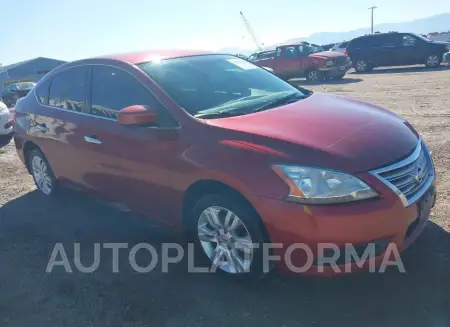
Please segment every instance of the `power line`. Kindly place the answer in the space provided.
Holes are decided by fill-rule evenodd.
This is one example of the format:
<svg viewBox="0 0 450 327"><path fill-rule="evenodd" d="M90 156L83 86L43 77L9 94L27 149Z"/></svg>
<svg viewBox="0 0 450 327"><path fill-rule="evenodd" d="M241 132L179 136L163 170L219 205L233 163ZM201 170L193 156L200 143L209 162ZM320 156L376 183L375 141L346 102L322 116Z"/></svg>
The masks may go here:
<svg viewBox="0 0 450 327"><path fill-rule="evenodd" d="M374 10L378 8L376 6L372 6L372 7L367 8L370 10L371 10L371 34L375 33L374 32Z"/></svg>

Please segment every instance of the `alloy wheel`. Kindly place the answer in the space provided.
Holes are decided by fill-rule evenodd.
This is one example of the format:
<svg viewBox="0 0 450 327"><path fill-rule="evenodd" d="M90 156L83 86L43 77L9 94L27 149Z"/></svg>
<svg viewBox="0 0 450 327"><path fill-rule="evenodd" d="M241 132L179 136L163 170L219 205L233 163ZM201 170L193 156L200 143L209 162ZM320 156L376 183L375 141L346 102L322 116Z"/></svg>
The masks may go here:
<svg viewBox="0 0 450 327"><path fill-rule="evenodd" d="M314 81L318 81L319 79L319 74L317 70L311 70L308 74L308 80Z"/></svg>
<svg viewBox="0 0 450 327"><path fill-rule="evenodd" d="M39 189L46 195L50 195L52 191L52 179L48 167L46 163L42 158L38 156L34 156L31 161L31 165L33 176Z"/></svg>
<svg viewBox="0 0 450 327"><path fill-rule="evenodd" d="M239 274L249 272L253 257L253 248L251 236L243 221L234 213L230 210L219 206L212 206L205 209L200 215L198 222L198 236L202 247L206 255L211 262L214 269L218 268L228 273L235 274Z"/></svg>
<svg viewBox="0 0 450 327"><path fill-rule="evenodd" d="M361 60L359 61L357 61L356 66L356 70L360 72L362 72L366 71L367 67L367 63L365 61Z"/></svg>
<svg viewBox="0 0 450 327"><path fill-rule="evenodd" d="M440 61L439 57L436 55L432 55L427 58L427 66L431 67L435 67L435 66L439 65Z"/></svg>

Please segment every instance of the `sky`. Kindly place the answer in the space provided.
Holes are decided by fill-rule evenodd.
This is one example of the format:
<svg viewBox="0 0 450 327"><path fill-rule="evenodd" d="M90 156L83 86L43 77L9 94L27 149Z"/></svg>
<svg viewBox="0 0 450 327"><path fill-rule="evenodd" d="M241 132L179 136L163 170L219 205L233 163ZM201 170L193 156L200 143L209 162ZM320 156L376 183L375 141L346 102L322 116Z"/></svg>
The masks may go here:
<svg viewBox="0 0 450 327"><path fill-rule="evenodd" d="M367 7L376 5L374 24L406 21L430 16L450 11L450 2L439 0L283 0L166 0L166 2L153 0L22 0L18 1L3 1L0 5L0 18L2 29L0 40L0 64L6 65L40 56L66 60L72 60L107 54L152 49L195 49L216 50L227 47L255 48L239 15L242 10L260 40L265 46L292 38L307 36L315 32L327 32L346 31L370 26L370 12Z"/></svg>

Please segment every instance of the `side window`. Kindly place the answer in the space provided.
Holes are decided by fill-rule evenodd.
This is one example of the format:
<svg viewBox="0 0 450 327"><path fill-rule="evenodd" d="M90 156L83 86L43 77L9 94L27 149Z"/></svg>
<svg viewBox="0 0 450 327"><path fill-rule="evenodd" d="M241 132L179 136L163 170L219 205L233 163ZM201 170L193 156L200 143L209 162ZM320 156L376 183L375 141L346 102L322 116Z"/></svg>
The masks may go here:
<svg viewBox="0 0 450 327"><path fill-rule="evenodd" d="M375 36L368 37L368 46L373 47L381 47L386 45L387 43L387 39L383 36L379 36L375 35Z"/></svg>
<svg viewBox="0 0 450 327"><path fill-rule="evenodd" d="M280 57L281 55L281 48L277 48L276 51L276 57Z"/></svg>
<svg viewBox="0 0 450 327"><path fill-rule="evenodd" d="M288 59L295 59L296 57L296 51L295 47L286 47L285 50L285 57Z"/></svg>
<svg viewBox="0 0 450 327"><path fill-rule="evenodd" d="M256 59L258 57L256 56L258 55L254 54L252 55L247 59L250 61L252 61Z"/></svg>
<svg viewBox="0 0 450 327"><path fill-rule="evenodd" d="M312 48L310 46L306 45L299 45L298 47L300 55L302 56L306 56L310 54L312 52Z"/></svg>
<svg viewBox="0 0 450 327"><path fill-rule="evenodd" d="M79 112L85 111L86 85L88 68L84 67L73 67L56 74L51 80L48 103L51 106L74 111Z"/></svg>
<svg viewBox="0 0 450 327"><path fill-rule="evenodd" d="M157 110L158 114L158 127L175 127L179 125L171 115L162 105L156 97L134 77L128 73L120 69L108 66L94 66L92 71L91 98L91 113L96 116L117 119L117 113L122 109L134 105L142 105Z"/></svg>
<svg viewBox="0 0 450 327"><path fill-rule="evenodd" d="M404 35L402 38L402 45L407 46L414 46L416 44L416 40L413 36L409 35Z"/></svg>
<svg viewBox="0 0 450 327"><path fill-rule="evenodd" d="M340 44L339 48L344 49L347 47L349 42L342 42L344 43Z"/></svg>
<svg viewBox="0 0 450 327"><path fill-rule="evenodd" d="M38 99L41 104L48 105L49 103L49 88L52 78L48 78L37 86L35 91Z"/></svg>

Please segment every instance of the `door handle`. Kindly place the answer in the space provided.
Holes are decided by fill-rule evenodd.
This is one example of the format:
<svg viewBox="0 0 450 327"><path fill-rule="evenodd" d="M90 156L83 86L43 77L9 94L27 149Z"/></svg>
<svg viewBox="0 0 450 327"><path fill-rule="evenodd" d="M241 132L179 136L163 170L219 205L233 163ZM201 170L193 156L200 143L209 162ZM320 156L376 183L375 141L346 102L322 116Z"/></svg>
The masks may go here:
<svg viewBox="0 0 450 327"><path fill-rule="evenodd" d="M94 137L90 137L86 136L84 138L85 142L93 144L97 144L98 145L102 144L102 141Z"/></svg>
<svg viewBox="0 0 450 327"><path fill-rule="evenodd" d="M49 130L46 126L45 124L37 124L36 127L37 130L43 133L45 133L49 131Z"/></svg>

